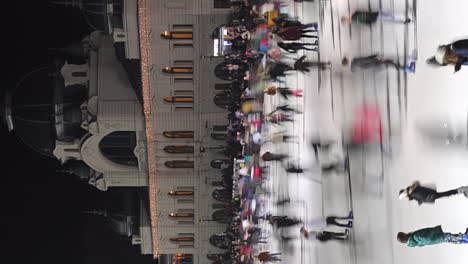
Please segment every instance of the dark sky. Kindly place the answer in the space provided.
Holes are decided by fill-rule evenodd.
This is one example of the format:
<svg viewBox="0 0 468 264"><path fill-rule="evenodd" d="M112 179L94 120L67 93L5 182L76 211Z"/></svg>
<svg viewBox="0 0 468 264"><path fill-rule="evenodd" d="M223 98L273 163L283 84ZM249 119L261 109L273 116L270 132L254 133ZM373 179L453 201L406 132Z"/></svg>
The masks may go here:
<svg viewBox="0 0 468 264"><path fill-rule="evenodd" d="M118 192L102 192L73 178L54 172L60 167L57 161L40 155L30 149L19 140L14 133L9 133L4 125L0 125L1 150L3 171L1 184L2 228L6 235L2 235L2 259L18 263L97 263L102 264L135 263L157 263L149 257L140 257L139 247L132 247L130 242L116 235L107 227L102 219L81 214L82 210L103 208L121 198ZM59 8L49 4L47 0L11 0L2 2L2 60L3 64L2 89L11 89L24 74L40 66L49 63L51 59L49 48L62 47L72 42L81 40L90 30L84 21L79 11L69 8Z"/></svg>

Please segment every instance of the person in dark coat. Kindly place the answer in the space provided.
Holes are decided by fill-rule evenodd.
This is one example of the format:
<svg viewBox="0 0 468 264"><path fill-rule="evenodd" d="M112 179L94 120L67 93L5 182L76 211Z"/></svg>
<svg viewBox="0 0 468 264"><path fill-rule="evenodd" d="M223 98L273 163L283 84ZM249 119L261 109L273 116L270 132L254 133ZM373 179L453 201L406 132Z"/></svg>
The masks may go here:
<svg viewBox="0 0 468 264"><path fill-rule="evenodd" d="M309 67L321 67L321 69L326 69L330 67L332 63L328 62L317 62L305 61L306 57L305 55L296 60L296 61L294 64L294 69L303 72L310 72Z"/></svg>
<svg viewBox="0 0 468 264"><path fill-rule="evenodd" d="M427 60L427 63L441 66L454 65L455 69L455 73L459 71L463 65L468 65L468 39L463 39L452 43L453 44L439 46L436 52L435 56Z"/></svg>
<svg viewBox="0 0 468 264"><path fill-rule="evenodd" d="M410 186L404 189L400 190L399 195L400 199L416 200L420 206L422 203L434 203L438 198L453 196L451 195L463 194L468 198L468 186L466 186L451 190L443 192L437 192L436 190L426 187L420 185L419 181L416 181Z"/></svg>
<svg viewBox="0 0 468 264"><path fill-rule="evenodd" d="M277 154L269 152L265 152L262 156L262 159L265 161L281 161L288 157L288 155L284 154Z"/></svg>
<svg viewBox="0 0 468 264"><path fill-rule="evenodd" d="M318 51L318 40L314 43L307 43L293 42L287 43L283 42L279 42L278 45L280 48L288 52L293 53L297 53L297 51L301 50ZM315 48L309 48L306 46L312 46Z"/></svg>
<svg viewBox="0 0 468 264"><path fill-rule="evenodd" d="M289 216L277 216L267 215L266 219L268 220L271 225L276 225L276 227L280 228L287 227L296 226L294 225L302 224L302 221L298 219L292 218L287 217Z"/></svg>
<svg viewBox="0 0 468 264"><path fill-rule="evenodd" d="M390 59L386 59L377 54L375 54L370 56L353 58L351 62L351 72L355 72L356 68L367 69L378 69L386 65L395 67L396 69L400 69L406 72L410 73L414 73L416 64L412 62L407 66L402 65L398 62ZM346 66L350 63L347 57L344 57L342 61L342 66Z"/></svg>
<svg viewBox="0 0 468 264"><path fill-rule="evenodd" d="M313 32L317 32L317 30L305 30L300 26L289 26L287 27L283 27L278 30L279 31L274 32L284 40L298 40L301 38L314 38L318 39L318 36L312 35L308 35L305 33Z"/></svg>
<svg viewBox="0 0 468 264"><path fill-rule="evenodd" d="M380 11L358 11L354 12L351 16L343 16L341 20L343 24L359 24L370 25L375 23L379 21L393 23L398 23L407 24L411 22L411 19L401 18L397 18L393 12L386 10Z"/></svg>
<svg viewBox="0 0 468 264"><path fill-rule="evenodd" d="M268 74L269 74L271 79L277 80L280 76L281 77L285 76L287 71L291 71L295 69L294 68L287 64L281 62L277 62L279 63L276 63L269 69Z"/></svg>

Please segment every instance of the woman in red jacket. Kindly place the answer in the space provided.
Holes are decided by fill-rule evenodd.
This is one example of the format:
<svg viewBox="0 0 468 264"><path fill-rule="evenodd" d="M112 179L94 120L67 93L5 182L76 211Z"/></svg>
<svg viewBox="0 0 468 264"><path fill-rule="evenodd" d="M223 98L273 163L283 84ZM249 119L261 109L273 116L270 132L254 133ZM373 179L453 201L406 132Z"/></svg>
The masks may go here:
<svg viewBox="0 0 468 264"><path fill-rule="evenodd" d="M311 35L307 35L306 33L313 32L317 32L317 30L313 29L309 30L305 30L300 26L286 26L288 27L283 27L276 31L275 33L279 36L284 40L298 40L301 38L314 38L318 39L318 36Z"/></svg>

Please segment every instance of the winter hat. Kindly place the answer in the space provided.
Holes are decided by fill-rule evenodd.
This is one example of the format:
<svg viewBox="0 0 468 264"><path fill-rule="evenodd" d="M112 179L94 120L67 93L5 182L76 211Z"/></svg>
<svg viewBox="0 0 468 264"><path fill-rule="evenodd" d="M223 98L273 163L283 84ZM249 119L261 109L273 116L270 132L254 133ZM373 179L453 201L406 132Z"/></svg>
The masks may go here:
<svg viewBox="0 0 468 264"><path fill-rule="evenodd" d="M444 58L447 50L447 46L445 45L441 45L443 46L439 46L434 57L437 63L441 65L445 64L444 63Z"/></svg>
<svg viewBox="0 0 468 264"><path fill-rule="evenodd" d="M399 195L399 199L401 200L408 196L408 189L402 189L404 190L400 190Z"/></svg>

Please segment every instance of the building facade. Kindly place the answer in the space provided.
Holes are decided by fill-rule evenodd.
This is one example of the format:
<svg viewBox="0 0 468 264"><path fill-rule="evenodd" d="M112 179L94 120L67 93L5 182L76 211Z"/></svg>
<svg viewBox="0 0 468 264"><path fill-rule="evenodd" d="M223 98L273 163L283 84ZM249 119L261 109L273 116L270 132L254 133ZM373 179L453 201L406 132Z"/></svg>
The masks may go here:
<svg viewBox="0 0 468 264"><path fill-rule="evenodd" d="M147 194L150 198L141 200L137 228L122 225L121 229L131 237L132 243L140 245L142 254L193 254L193 263L207 263L206 255L224 252L209 243L210 235L225 231L226 225L213 220L213 214L224 206L213 198L213 191L219 188L221 172L210 165L213 160L224 158L218 147L223 146L227 123L226 110L214 103L215 96L220 95L228 83L214 77L214 67L224 59L218 56L219 44L213 40L213 31L228 20L230 1L222 0L160 0L148 1L151 54L151 113L144 113L142 93L139 22L138 11L141 6L138 0L91 0L87 1L69 0L61 4L81 8L86 19L96 30L81 42L60 50L53 66L33 72L25 77L14 91L6 97L5 119L10 129L15 131L32 147L42 153L57 158L63 165L66 172L77 176L102 191L112 188L147 188L149 184L148 177L148 161L156 162L158 179L155 193L149 189ZM27 84L45 73L52 82L48 105L43 109L44 115L53 117L42 120L25 118L25 111L39 111L36 104L30 103L28 108L17 99L29 89ZM40 125L44 127L44 138L35 140L24 131ZM151 118L155 128L149 138L144 118ZM150 212L149 199L155 198L157 205L155 212ZM151 226L150 214L158 217L157 226ZM156 156L148 156L148 145L156 149ZM156 240L158 253L153 249Z"/></svg>

